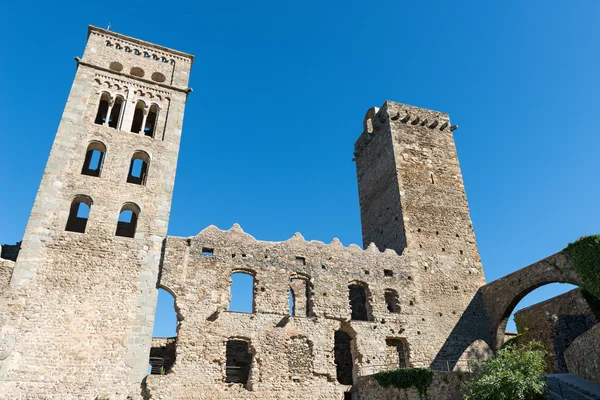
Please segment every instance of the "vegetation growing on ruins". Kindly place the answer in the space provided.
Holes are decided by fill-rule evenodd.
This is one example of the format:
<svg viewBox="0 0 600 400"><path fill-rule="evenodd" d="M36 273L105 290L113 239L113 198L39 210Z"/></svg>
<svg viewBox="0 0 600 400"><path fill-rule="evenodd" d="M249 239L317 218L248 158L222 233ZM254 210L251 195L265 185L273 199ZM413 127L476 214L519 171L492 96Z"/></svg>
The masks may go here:
<svg viewBox="0 0 600 400"><path fill-rule="evenodd" d="M431 370L423 368L401 368L396 370L376 373L373 376L382 387L386 387L393 386L397 388L403 389L412 387L416 388L420 399L428 398L427 392L433 377L433 373Z"/></svg>
<svg viewBox="0 0 600 400"><path fill-rule="evenodd" d="M545 353L540 342L532 341L523 346L507 346L498 351L496 356L478 363L479 371L474 380L463 385L464 400L532 400L537 395L542 393L544 389L544 382L540 375L544 373L545 365L544 357Z"/></svg>
<svg viewBox="0 0 600 400"><path fill-rule="evenodd" d="M567 246L564 250L570 257L573 263L573 267L581 279L582 283L583 295L587 301L597 319L600 317L600 235L591 235L582 237Z"/></svg>

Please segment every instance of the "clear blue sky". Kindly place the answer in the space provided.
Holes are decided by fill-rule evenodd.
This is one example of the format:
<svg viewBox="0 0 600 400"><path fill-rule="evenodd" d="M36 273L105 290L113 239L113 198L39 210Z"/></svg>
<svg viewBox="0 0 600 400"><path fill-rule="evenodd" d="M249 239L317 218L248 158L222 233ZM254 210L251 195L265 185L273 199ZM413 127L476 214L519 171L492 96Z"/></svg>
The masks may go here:
<svg viewBox="0 0 600 400"><path fill-rule="evenodd" d="M285 240L299 230L306 238L328 242L336 236L346 245L361 242L359 212L352 151L366 110L389 99L450 113L452 122L460 125L455 136L486 279L490 281L554 253L584 234L599 233L600 217L598 210L600 137L596 120L600 107L599 2L595 0L563 1L545 0L489 2L477 1L279 2L270 1L187 2L146 0L115 3L81 2L6 2L2 12L3 60L0 64L0 189L0 243L13 243L21 239L75 71L74 56L82 56L88 23L104 27L110 22L114 31L196 54L190 85L194 90L188 100L169 231L169 235L192 236L211 223L225 230L236 222L259 240ZM531 304L565 289L554 285L536 290L519 305Z"/></svg>

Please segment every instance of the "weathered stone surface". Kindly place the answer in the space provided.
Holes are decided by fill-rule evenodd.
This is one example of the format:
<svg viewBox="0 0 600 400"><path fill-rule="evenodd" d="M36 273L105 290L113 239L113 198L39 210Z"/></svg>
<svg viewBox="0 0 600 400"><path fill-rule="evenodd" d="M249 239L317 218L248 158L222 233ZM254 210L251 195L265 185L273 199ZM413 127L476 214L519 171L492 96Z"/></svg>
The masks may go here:
<svg viewBox="0 0 600 400"><path fill-rule="evenodd" d="M471 379L471 374L462 374L443 372L435 372L427 394L429 400L461 400L463 397L461 386L465 381ZM382 388L379 384L373 377L361 377L358 381L358 390L362 399L377 400L422 400L415 388L403 389L399 389L394 387Z"/></svg>
<svg viewBox="0 0 600 400"><path fill-rule="evenodd" d="M142 379L146 376L157 294L156 285L163 241L166 235L182 125L183 111L188 91L187 84L192 56L91 26L83 58L78 61L76 74L34 204L8 289L3 296L0 338L14 337L14 349L0 366L0 395L13 399L93 399L103 395L111 399L139 398ZM137 101L145 103L144 113L154 103L159 109L153 137L130 131ZM72 200L84 195L91 207L84 233L66 231ZM120 209L127 204L135 204L139 211L135 238L115 236ZM102 93L110 94L112 108L118 95L124 99L123 107L114 117L119 121L116 127L95 123ZM141 150L151 157L145 186L126 182L133 154ZM90 143L100 143L106 151L102 167L96 177L82 174ZM169 77L167 81L159 83L150 78L155 71ZM130 73L133 66L146 70L144 79ZM111 69L113 61L124 65L120 72ZM109 107L106 119L112 114Z"/></svg>
<svg viewBox="0 0 600 400"><path fill-rule="evenodd" d="M576 338L587 331L597 322L587 302L583 297L580 289L575 289L564 294L521 310L515 313L514 317L520 336L516 339L516 343L525 343L535 340L540 341L545 348L547 369L548 373L564 373L568 372L563 353Z"/></svg>
<svg viewBox="0 0 600 400"><path fill-rule="evenodd" d="M587 379L600 383L600 324L597 324L582 335L575 339L565 352L564 355L567 366L569 372L579 375Z"/></svg>
<svg viewBox="0 0 600 400"><path fill-rule="evenodd" d="M413 392L386 394L362 382L365 375L405 365L459 371L470 360L489 357L503 323L520 297L542 284L559 281L579 282L565 257L560 253L487 286L484 280L448 115L390 101L368 112L355 150L364 250L355 245L344 247L336 238L329 244L305 240L299 233L283 243L255 240L237 225L226 231L210 226L192 238L166 237L192 55L90 26L88 41L71 89L17 258L13 250L0 265L0 382L0 399L161 399L339 399L360 394L362 398L413 398ZM151 341L158 287L174 295L179 324L177 338ZM231 274L238 272L250 274L254 280L252 313L229 312ZM458 388L450 375L438 379L431 392L435 399ZM166 375L147 375L149 356L162 359L155 372ZM89 219L77 214L74 199L90 206ZM121 209L135 212L134 225L119 220ZM145 161L139 176L131 174L132 157ZM91 168L92 150L103 154L100 168ZM290 316L289 293L295 298Z"/></svg>

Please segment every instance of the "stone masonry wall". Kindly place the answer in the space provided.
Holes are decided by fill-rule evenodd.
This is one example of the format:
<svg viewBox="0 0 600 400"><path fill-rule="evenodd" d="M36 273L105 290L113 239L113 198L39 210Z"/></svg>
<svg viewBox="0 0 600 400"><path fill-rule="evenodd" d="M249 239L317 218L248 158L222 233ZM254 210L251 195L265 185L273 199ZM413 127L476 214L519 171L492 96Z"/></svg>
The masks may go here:
<svg viewBox="0 0 600 400"><path fill-rule="evenodd" d="M442 372L435 372L430 386L427 392L428 400L462 400L463 396L461 386L465 380L470 379L471 374L461 374ZM422 400L419 396L416 388L400 389L393 387L382 388L377 381L372 377L361 377L358 381L358 389L362 399L371 400Z"/></svg>
<svg viewBox="0 0 600 400"><path fill-rule="evenodd" d="M176 362L168 376L148 376L146 383L151 399L194 399L207 398L230 399L305 399L307 391L323 399L340 399L349 386L337 383L334 359L334 334L338 329L348 333L352 339L353 379L355 385L359 376L390 368L386 340L395 339L407 344L409 366L435 366L436 357L482 281L479 265L448 256L434 256L408 252L400 256L390 249L382 253L373 245L364 250L354 245L345 248L336 239L329 245L313 241L307 242L298 234L284 242L261 242L243 232L238 225L224 232L211 226L195 237L187 238L168 237L159 285L174 295L179 318ZM247 340L254 356L248 385L225 383L226 341L231 340ZM229 312L231 274L238 271L254 274L254 313ZM289 291L292 278L304 278L310 283L311 317L289 315ZM349 285L355 283L366 287L371 313L369 321L350 320ZM391 313L387 307L384 294L386 289L395 289L399 295L400 313Z"/></svg>
<svg viewBox="0 0 600 400"><path fill-rule="evenodd" d="M575 339L565 352L564 356L569 372L579 375L587 379L600 383L600 324L597 324L582 335Z"/></svg>
<svg viewBox="0 0 600 400"><path fill-rule="evenodd" d="M575 289L564 294L534 305L516 312L514 317L520 336L516 339L517 343L526 343L533 340L541 341L546 351L547 373L568 373L563 353L576 338L591 328L597 322L589 306L583 297L580 289Z"/></svg>
<svg viewBox="0 0 600 400"><path fill-rule="evenodd" d="M106 46L105 40L126 42L127 37L90 26L88 44L78 65L74 80L30 217L9 289L3 296L0 337L5 341L14 341L14 349L0 367L0 398L17 399L94 399L98 396L107 396L112 400L140 397L140 383L146 374L157 296L156 285L163 244L166 237L187 89L187 80L192 57L157 47L156 52L170 53L175 58L187 57L187 63L179 62L175 68L169 64L174 85L161 84L135 76L126 71L119 72L106 68L114 60L140 59L138 55L126 53L124 47ZM137 100L160 105L158 126L165 128L153 137L129 132ZM119 94L125 99L117 128L95 124L96 111L103 91L114 98ZM91 206L85 234L65 230L72 201L82 195L90 199ZM125 204L133 204L140 210L135 238L114 236L120 211ZM126 182L132 157L137 150L149 154L150 164L145 186ZM100 176L82 175L87 148L91 142L104 144L106 151ZM130 42L150 48L155 45L130 38ZM153 60L158 70L166 68L161 61Z"/></svg>

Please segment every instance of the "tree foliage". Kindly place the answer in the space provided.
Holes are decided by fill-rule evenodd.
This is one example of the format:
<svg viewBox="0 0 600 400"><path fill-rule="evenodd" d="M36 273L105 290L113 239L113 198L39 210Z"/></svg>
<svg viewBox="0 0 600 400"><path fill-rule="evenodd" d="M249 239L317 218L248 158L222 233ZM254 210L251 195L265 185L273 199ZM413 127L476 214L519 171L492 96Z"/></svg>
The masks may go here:
<svg viewBox="0 0 600 400"><path fill-rule="evenodd" d="M544 357L545 353L540 342L532 341L523 346L507 346L498 351L497 355L492 358L478 363L479 371L475 379L463 385L464 400L533 400L537 394L543 393L544 387L544 382L541 376L545 368Z"/></svg>

